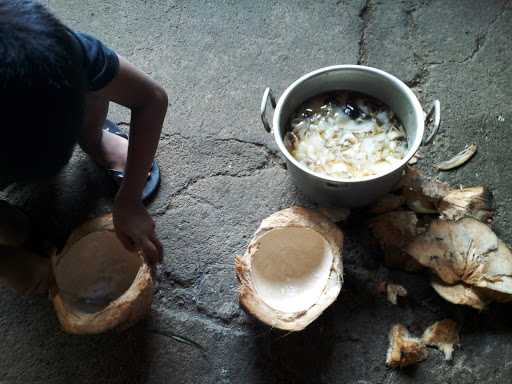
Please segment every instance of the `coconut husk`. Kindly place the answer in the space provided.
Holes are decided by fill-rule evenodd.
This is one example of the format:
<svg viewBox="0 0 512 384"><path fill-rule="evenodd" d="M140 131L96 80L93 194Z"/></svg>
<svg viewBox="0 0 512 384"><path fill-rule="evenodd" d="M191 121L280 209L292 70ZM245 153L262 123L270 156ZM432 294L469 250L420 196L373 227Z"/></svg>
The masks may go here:
<svg viewBox="0 0 512 384"><path fill-rule="evenodd" d="M465 218L456 222L443 220L437 220L433 222L427 232L420 236L409 244L406 250L410 255L422 265L429 268L437 275L438 279L433 279L432 286L441 296L452 303L467 305L477 309L483 309L491 301L508 302L512 300L512 252L496 235L488 226L473 218Z"/></svg>
<svg viewBox="0 0 512 384"><path fill-rule="evenodd" d="M426 214L434 214L438 212L437 207L442 198L448 194L450 190L449 184L436 180L432 180L426 177L418 170L412 167L407 167L405 173L400 182L400 187L401 193L404 197L409 208L417 213Z"/></svg>
<svg viewBox="0 0 512 384"><path fill-rule="evenodd" d="M435 291L444 299L454 304L461 305L465 305L479 310L483 310L487 306L490 301L489 299L482 290L462 283L451 285L447 285L437 278L433 277L431 284Z"/></svg>
<svg viewBox="0 0 512 384"><path fill-rule="evenodd" d="M114 232L111 214L87 222L72 233L62 251L52 255L52 265L55 281L51 291L53 304L58 318L65 331L78 334L93 334L115 329L122 330L132 325L146 315L151 306L153 283L150 268L139 253L127 251L118 240Z"/></svg>
<svg viewBox="0 0 512 384"><path fill-rule="evenodd" d="M468 285L489 289L508 294L512 294L512 252L496 235L488 226L475 219L465 218L456 222L441 220L434 220L427 232L421 235L408 245L406 251L422 265L434 271L444 283L451 285L462 282Z"/></svg>
<svg viewBox="0 0 512 384"><path fill-rule="evenodd" d="M297 207L292 207L278 212L263 220L243 255L235 258L236 274L240 282L239 296L240 302L246 311L272 327L290 331L300 331L312 322L338 297L343 281L343 271L341 254L343 235L339 228L324 216L308 209ZM315 290L303 289L301 285L294 286L296 290L290 297L290 302L296 303L279 302L279 297L272 294L274 288L285 287L286 278L282 275L286 274L288 269L296 269L302 271L300 277L306 280L314 276ZM316 259L315 249L322 246L327 257L321 259L322 264L314 264L312 269L304 264ZM296 276L287 277L295 285ZM323 263L328 263L326 269L320 268ZM292 307L296 304L305 306L304 308ZM311 273L318 266L317 272ZM314 244L309 245L310 239Z"/></svg>
<svg viewBox="0 0 512 384"><path fill-rule="evenodd" d="M350 215L350 209L342 207L323 207L318 209L318 210L321 214L325 216L334 223L337 223L342 221L346 221L347 219Z"/></svg>
<svg viewBox="0 0 512 384"><path fill-rule="evenodd" d="M383 196L369 207L368 211L372 214L378 215L397 210L405 204L406 200L404 196L390 193Z"/></svg>
<svg viewBox="0 0 512 384"><path fill-rule="evenodd" d="M411 211L395 211L380 215L370 220L369 226L380 247L384 253L384 261L387 266L393 268L398 268L410 271L419 271L422 267L419 263L408 255L404 250L412 240L425 230L419 226L418 218L415 213Z"/></svg>
<svg viewBox="0 0 512 384"><path fill-rule="evenodd" d="M386 295L388 302L389 302L394 305L397 305L399 301L399 298L403 298L407 297L408 292L407 291L403 286L396 284L387 284L386 289Z"/></svg>
<svg viewBox="0 0 512 384"><path fill-rule="evenodd" d="M31 231L31 224L28 216L19 209L0 199L0 246L20 247L28 241Z"/></svg>
<svg viewBox="0 0 512 384"><path fill-rule="evenodd" d="M459 345L460 341L458 330L458 326L456 322L450 319L446 319L434 323L430 327L426 329L422 337L422 340L426 345L435 347L445 354L445 360L451 360L452 358L454 349Z"/></svg>
<svg viewBox="0 0 512 384"><path fill-rule="evenodd" d="M406 327L400 324L395 324L391 329L389 336L389 346L386 359L386 365L393 368L400 368L415 364L424 360L428 357L428 352L425 343L420 339L411 336Z"/></svg>
<svg viewBox="0 0 512 384"><path fill-rule="evenodd" d="M482 185L477 187L463 188L452 190L440 200L438 209L442 218L455 221L462 219L464 217L471 217L483 222L488 223L492 222L494 215L494 211L491 207L490 194Z"/></svg>
<svg viewBox="0 0 512 384"><path fill-rule="evenodd" d="M487 189L482 186L452 189L448 184L435 179L428 179L419 171L409 166L400 182L400 191L408 207L415 212L421 214L440 214L442 218L457 221L464 217L472 217L483 222L489 223L493 220L494 214L494 210L491 203L491 196Z"/></svg>

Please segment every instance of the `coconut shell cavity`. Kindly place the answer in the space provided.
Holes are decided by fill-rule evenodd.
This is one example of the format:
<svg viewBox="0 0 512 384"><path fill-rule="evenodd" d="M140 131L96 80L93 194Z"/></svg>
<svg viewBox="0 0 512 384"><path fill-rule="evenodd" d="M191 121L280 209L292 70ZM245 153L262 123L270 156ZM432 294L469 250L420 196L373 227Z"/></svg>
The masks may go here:
<svg viewBox="0 0 512 384"><path fill-rule="evenodd" d="M114 329L124 329L138 321L151 309L153 283L150 268L138 252L131 252L125 249L115 234L111 214L87 222L72 233L63 250L59 253L52 256L52 266L55 279L55 285L52 290L52 299L59 321L66 332L81 334L90 334L99 333Z"/></svg>
<svg viewBox="0 0 512 384"><path fill-rule="evenodd" d="M236 273L240 283L240 304L252 315L272 327L290 331L300 331L316 319L337 298L343 282L342 251L343 234L328 218L316 212L298 207L292 207L278 212L263 220L248 246L244 255L236 257Z"/></svg>

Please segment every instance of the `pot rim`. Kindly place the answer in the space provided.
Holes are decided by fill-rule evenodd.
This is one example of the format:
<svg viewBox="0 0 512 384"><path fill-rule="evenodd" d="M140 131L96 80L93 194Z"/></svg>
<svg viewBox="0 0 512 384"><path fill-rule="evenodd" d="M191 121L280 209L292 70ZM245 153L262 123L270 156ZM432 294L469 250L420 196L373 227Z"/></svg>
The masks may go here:
<svg viewBox="0 0 512 384"><path fill-rule="evenodd" d="M280 151L282 152L288 161L303 171L309 174L327 182L338 183L356 183L365 182L378 179L384 177L397 171L405 166L419 149L423 140L424 132L424 121L425 113L420 103L415 95L412 91L406 84L396 77L382 70L371 67L359 65L335 65L326 67L307 73L292 83L280 96L276 106L273 118L274 138ZM418 124L416 137L412 145L403 159L385 173L369 176L348 179L333 177L318 173L308 168L293 157L289 152L284 144L281 134L278 128L282 109L285 101L293 90L303 82L320 74L327 72L349 70L347 69L376 74L389 80L406 95L413 106L413 110L417 117Z"/></svg>

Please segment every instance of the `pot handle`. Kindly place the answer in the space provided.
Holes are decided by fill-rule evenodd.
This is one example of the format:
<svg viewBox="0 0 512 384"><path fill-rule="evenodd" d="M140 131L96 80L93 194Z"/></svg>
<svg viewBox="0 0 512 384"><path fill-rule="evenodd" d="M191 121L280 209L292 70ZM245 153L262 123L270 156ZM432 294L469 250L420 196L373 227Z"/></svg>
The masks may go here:
<svg viewBox="0 0 512 384"><path fill-rule="evenodd" d="M425 118L425 127L432 125L432 129L428 135L423 141L422 145L426 145L430 143L437 133L439 129L440 123L440 104L439 100L435 100L431 109Z"/></svg>
<svg viewBox="0 0 512 384"><path fill-rule="evenodd" d="M261 119L264 127L267 132L270 133L272 129L270 125L266 116L266 109L268 102L269 98L270 100L271 105L274 110L276 106L276 102L270 87L267 87L264 92L261 103L260 112Z"/></svg>

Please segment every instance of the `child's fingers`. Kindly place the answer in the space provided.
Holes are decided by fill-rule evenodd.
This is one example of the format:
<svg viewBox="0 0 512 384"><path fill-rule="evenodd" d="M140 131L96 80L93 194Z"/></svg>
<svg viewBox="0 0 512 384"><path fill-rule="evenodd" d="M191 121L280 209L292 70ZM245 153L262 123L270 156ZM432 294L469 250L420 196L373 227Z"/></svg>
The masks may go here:
<svg viewBox="0 0 512 384"><path fill-rule="evenodd" d="M123 233L119 231L116 231L116 234L118 238L121 242L125 248L131 251L135 251L137 248L135 243L130 237Z"/></svg>
<svg viewBox="0 0 512 384"><path fill-rule="evenodd" d="M153 233L150 237L150 239L153 243L157 250L158 256L157 262L161 262L163 258L163 246L159 239L157 237L155 233Z"/></svg>
<svg viewBox="0 0 512 384"><path fill-rule="evenodd" d="M159 252L157 247L149 238L145 238L141 241L140 246L140 248L142 251L148 262L148 263L152 265L159 261Z"/></svg>

